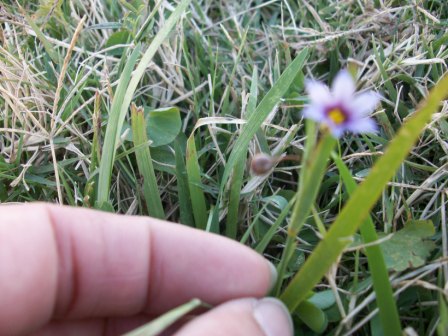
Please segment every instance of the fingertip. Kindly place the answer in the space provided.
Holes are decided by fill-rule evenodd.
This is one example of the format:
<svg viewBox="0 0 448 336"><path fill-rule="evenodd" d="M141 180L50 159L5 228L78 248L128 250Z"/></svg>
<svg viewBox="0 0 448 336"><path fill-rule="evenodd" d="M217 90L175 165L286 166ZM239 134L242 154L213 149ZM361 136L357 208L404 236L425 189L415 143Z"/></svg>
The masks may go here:
<svg viewBox="0 0 448 336"><path fill-rule="evenodd" d="M175 336L199 336L212 335L219 336L223 335L244 336L293 336L293 325L292 320L287 309L282 302L274 298L264 298L259 300L252 298L246 298L228 302L198 317L184 326Z"/></svg>
<svg viewBox="0 0 448 336"><path fill-rule="evenodd" d="M266 336L293 335L293 321L286 306L278 299L271 297L267 297L258 301L253 309L253 315L255 320L256 320Z"/></svg>
<svg viewBox="0 0 448 336"><path fill-rule="evenodd" d="M270 273L270 286L267 293L266 291L266 295L267 294L273 289L277 282L278 278L278 273L277 269L274 264L267 260Z"/></svg>

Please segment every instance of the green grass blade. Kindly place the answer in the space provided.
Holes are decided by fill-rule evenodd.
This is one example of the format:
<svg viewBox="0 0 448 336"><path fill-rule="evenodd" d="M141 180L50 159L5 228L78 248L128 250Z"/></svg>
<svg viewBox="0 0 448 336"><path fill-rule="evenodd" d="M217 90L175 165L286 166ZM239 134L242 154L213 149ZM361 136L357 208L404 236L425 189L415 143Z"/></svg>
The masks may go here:
<svg viewBox="0 0 448 336"><path fill-rule="evenodd" d="M152 25L154 21L154 18L157 12L162 4L161 0L160 2L156 3L149 14L145 21L139 29L134 39L135 43L139 43L145 37L145 33L148 28L148 27Z"/></svg>
<svg viewBox="0 0 448 336"><path fill-rule="evenodd" d="M58 168L60 171L60 180L64 189L66 198L67 198L68 204L68 205L72 206L76 206L76 202L69 184L67 181L67 177L68 179L70 178L68 174L63 168L59 167Z"/></svg>
<svg viewBox="0 0 448 336"><path fill-rule="evenodd" d="M297 236L304 224L316 199L326 169L329 156L337 141L331 134L327 133L318 144L314 152L310 154L309 161L303 162L307 169L302 169L301 174L305 174L307 178L301 179L302 184L298 186L297 201L295 202L288 228L288 233L285 247L282 254L281 260L277 269L279 274L277 283L275 287L274 293L279 294L281 289L286 268L297 245Z"/></svg>
<svg viewBox="0 0 448 336"><path fill-rule="evenodd" d="M386 59L384 55L384 51L380 45L377 46L374 39L372 41L375 47L373 48L377 62L378 68L384 81L384 86L386 87L386 91L390 97L393 102L398 101L398 110L401 116L407 115L408 112L406 107L400 100L400 98L396 89L392 83L384 65L386 63Z"/></svg>
<svg viewBox="0 0 448 336"><path fill-rule="evenodd" d="M149 215L161 219L165 219L165 215L158 187L151 156L146 131L146 122L144 116L144 110L133 105L131 108L131 117L134 146L136 147L135 153L137 161L137 165L140 173L144 178L143 185L144 195ZM141 146L144 144L148 144L145 146Z"/></svg>
<svg viewBox="0 0 448 336"><path fill-rule="evenodd" d="M134 72L132 70L136 60L133 59L134 54L140 53L136 52L139 47L135 49L126 65L120 78L120 82L112 107L111 114L105 137L105 146L103 149L103 156L101 162L99 174L98 205L109 202L109 192L112 169L115 153L115 149L125 117L136 89L150 62L160 46L168 36L176 23L188 6L192 0L182 0L167 20L162 28L156 35L143 56ZM132 71L132 79L128 80ZM117 94L121 94L120 95L118 100ZM122 77L127 82L122 81Z"/></svg>
<svg viewBox="0 0 448 336"><path fill-rule="evenodd" d="M176 167L176 173L178 194L180 214L180 222L189 226L194 226L194 220L192 214L192 207L190 198L190 194L188 182L187 172L184 159L182 152L180 142L178 137L174 142L175 157Z"/></svg>
<svg viewBox="0 0 448 336"><path fill-rule="evenodd" d="M383 189L404 160L432 115L439 107L440 102L448 95L448 74L433 88L423 105L405 122L387 149L374 166L366 180L357 188L333 224L325 237L318 245L280 297L292 312L297 306L306 299L307 295L329 269L336 261L345 248L351 241L353 235L361 224L368 216L369 212L380 196Z"/></svg>
<svg viewBox="0 0 448 336"><path fill-rule="evenodd" d="M295 59L285 70L278 80L261 101L254 112L249 118L241 133L241 135L236 142L233 150L228 160L223 176L222 180L225 184L237 160L241 159L246 153L250 141L269 114L279 102L289 88L298 72L301 70L308 56L308 49L304 49L299 53Z"/></svg>
<svg viewBox="0 0 448 336"><path fill-rule="evenodd" d="M269 244L276 232L283 222L288 214L296 199L295 195L288 203L286 207L282 210L275 222L263 236L263 237L256 247L255 251L261 254L262 254Z"/></svg>
<svg viewBox="0 0 448 336"><path fill-rule="evenodd" d="M266 201L260 209L256 211L256 215L248 226L245 233L244 234L240 240L241 245L242 244L246 244L253 230L268 206L273 203L273 199L272 198L277 193L273 193L275 194L268 199Z"/></svg>
<svg viewBox="0 0 448 336"><path fill-rule="evenodd" d="M448 308L445 297L441 294L439 294L439 299L438 297L439 305L439 313L440 316L439 321L437 327L437 332L438 336L443 336L448 334Z"/></svg>
<svg viewBox="0 0 448 336"><path fill-rule="evenodd" d="M249 118L242 130L240 136L236 142L228 160L221 180L220 191L218 200L218 204L215 208L213 219L215 226L218 226L218 222L219 204L222 198L224 190L233 169L238 161L243 159L246 154L248 146L251 140L269 114L277 105L285 94L299 72L303 67L308 56L308 49L303 49L289 66L285 70L278 80L264 97L259 104L254 112Z"/></svg>
<svg viewBox="0 0 448 336"><path fill-rule="evenodd" d="M398 336L402 334L401 329L400 320L391 285L389 279L388 273L383 254L379 245L372 245L365 248L366 253L376 295L376 301L378 306L383 332L389 335L396 335ZM339 171L345 186L350 196L356 190L357 185L349 170L338 154L333 153L332 157ZM369 215L366 220L360 225L360 230L363 241L366 244L377 241L378 239L374 224Z"/></svg>
<svg viewBox="0 0 448 336"><path fill-rule="evenodd" d="M94 133L92 141L91 160L91 164L88 171L92 174L98 167L98 165L101 159L100 148L101 121L101 97L98 91L95 95L94 108L94 112L92 117L93 127L93 133Z"/></svg>
<svg viewBox="0 0 448 336"><path fill-rule="evenodd" d="M128 333L124 334L124 336L154 336L158 335L163 331L182 317L197 308L203 305L201 301L197 299L194 299L189 302L181 306L171 310L163 315L157 318L149 323L142 326Z"/></svg>
<svg viewBox="0 0 448 336"><path fill-rule="evenodd" d="M317 129L318 125L314 121L309 119L305 119L306 135L306 140L303 155L302 162L308 162L311 155L316 147L317 137L318 134ZM305 165L303 165L299 175L299 185L302 185L306 179L306 175L308 172Z"/></svg>
<svg viewBox="0 0 448 336"><path fill-rule="evenodd" d="M246 157L244 157L237 162L231 178L229 198L228 211L226 221L226 236L230 238L235 239L237 235L238 225L238 214L239 210L241 189L243 182L244 173L246 166ZM247 116L250 116L255 111L256 107L258 92L258 77L257 68L254 67L251 84L249 100L247 106Z"/></svg>
<svg viewBox="0 0 448 336"><path fill-rule="evenodd" d="M205 230L207 226L207 222L208 220L206 203L205 198L203 191L201 187L201 175L195 143L194 132L193 132L187 141L187 145L186 166L188 177L190 194L195 225L198 228Z"/></svg>
<svg viewBox="0 0 448 336"><path fill-rule="evenodd" d="M121 131L122 124L119 124L119 116L121 108L121 104L124 98L125 93L131 77L132 71L139 55L141 48L139 44L129 57L124 69L120 76L119 83L115 93L110 112L104 139L99 170L98 184L97 199L97 203L96 207L103 208L105 203L108 203L109 199L109 190L113 163L115 156L115 151L117 135Z"/></svg>
<svg viewBox="0 0 448 336"><path fill-rule="evenodd" d="M53 63L57 64L59 63L59 59L58 54L55 50L53 46L48 40L37 25L30 16L28 16L25 10L19 5L20 10L26 21L31 27L42 44L45 50L50 57L53 62Z"/></svg>
<svg viewBox="0 0 448 336"><path fill-rule="evenodd" d="M240 194L243 183L244 172L246 167L246 157L236 163L231 179L229 196L228 211L226 221L226 229L225 233L227 237L234 239L237 237L239 213L240 199Z"/></svg>

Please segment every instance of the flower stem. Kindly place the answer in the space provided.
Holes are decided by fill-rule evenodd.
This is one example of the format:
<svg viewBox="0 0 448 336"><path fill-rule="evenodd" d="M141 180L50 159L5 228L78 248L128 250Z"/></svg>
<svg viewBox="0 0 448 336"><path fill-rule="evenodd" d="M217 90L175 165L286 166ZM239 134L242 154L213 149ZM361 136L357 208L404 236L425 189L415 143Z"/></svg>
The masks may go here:
<svg viewBox="0 0 448 336"><path fill-rule="evenodd" d="M326 168L330 153L334 147L337 141L330 133L325 131L314 152L305 153L305 157L308 158L303 164L299 179L301 183L297 192L297 201L295 202L288 228L288 232L286 240L286 244L279 264L277 269L279 274L277 283L273 293L277 296L279 295L287 266L294 251L297 245L296 238L309 214L317 196L322 179ZM306 147L312 152L313 148Z"/></svg>

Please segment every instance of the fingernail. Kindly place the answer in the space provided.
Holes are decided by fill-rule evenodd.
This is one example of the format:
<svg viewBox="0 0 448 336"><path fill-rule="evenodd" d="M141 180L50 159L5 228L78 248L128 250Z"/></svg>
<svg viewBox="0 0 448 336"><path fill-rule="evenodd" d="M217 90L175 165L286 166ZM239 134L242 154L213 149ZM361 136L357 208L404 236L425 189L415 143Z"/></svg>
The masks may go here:
<svg viewBox="0 0 448 336"><path fill-rule="evenodd" d="M293 336L294 331L292 319L285 305L280 300L270 297L261 299L257 302L253 310L253 316L263 331L265 336Z"/></svg>
<svg viewBox="0 0 448 336"><path fill-rule="evenodd" d="M270 270L271 274L270 281L271 281L268 293L273 289L277 281L278 277L278 273L276 267L272 263L268 261L268 263Z"/></svg>

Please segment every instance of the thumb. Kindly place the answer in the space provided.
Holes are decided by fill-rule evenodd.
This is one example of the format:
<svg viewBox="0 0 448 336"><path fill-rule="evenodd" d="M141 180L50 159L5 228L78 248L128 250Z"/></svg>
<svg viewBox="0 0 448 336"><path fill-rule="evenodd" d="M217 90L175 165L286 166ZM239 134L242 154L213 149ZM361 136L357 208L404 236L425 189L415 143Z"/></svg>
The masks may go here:
<svg viewBox="0 0 448 336"><path fill-rule="evenodd" d="M208 335L223 336L293 336L293 325L292 320L287 309L282 302L274 298L264 298L260 300L249 298L232 301L225 303L210 311L200 316L187 324L174 335L177 336L204 336Z"/></svg>

